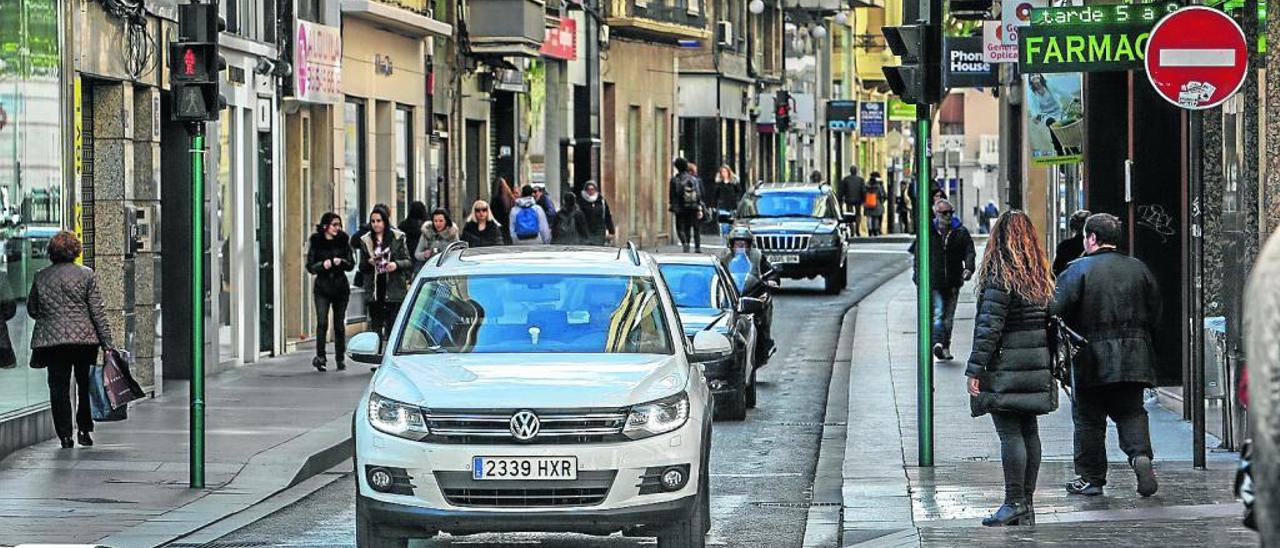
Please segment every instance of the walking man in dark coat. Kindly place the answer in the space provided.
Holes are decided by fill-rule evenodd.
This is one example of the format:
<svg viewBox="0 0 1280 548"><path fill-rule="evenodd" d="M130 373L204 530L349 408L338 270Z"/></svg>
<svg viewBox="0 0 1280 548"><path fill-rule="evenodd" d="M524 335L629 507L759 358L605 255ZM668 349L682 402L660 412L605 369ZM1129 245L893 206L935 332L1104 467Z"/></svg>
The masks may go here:
<svg viewBox="0 0 1280 548"><path fill-rule="evenodd" d="M1072 233L1072 237L1064 240L1057 245L1053 265L1053 273L1055 277L1061 276L1071 262L1079 258L1084 254L1083 233L1084 224L1091 215L1090 211L1081 209L1072 214L1069 220L1069 227Z"/></svg>
<svg viewBox="0 0 1280 548"><path fill-rule="evenodd" d="M976 253L971 234L955 216L955 209L948 200L939 200L932 205L936 217L931 225L932 231L928 255L932 295L933 325L933 354L936 360L947 361L954 359L950 347L955 312L961 287L971 278L975 268ZM917 262L912 279L919 283ZM915 254L916 242L909 247L909 253Z"/></svg>
<svg viewBox="0 0 1280 548"><path fill-rule="evenodd" d="M1062 318L1089 342L1075 359L1076 402L1073 408L1075 471L1079 477L1066 485L1067 493L1094 496L1103 494L1107 474L1106 423L1108 416L1116 425L1121 446L1137 476L1139 494L1147 498L1157 491L1147 413L1144 407L1144 389L1155 385L1155 356L1150 328L1157 323L1161 313L1161 301L1154 276L1142 262L1116 250L1122 234L1120 220L1112 214L1099 213L1089 217L1084 226L1084 257L1071 263L1059 278L1050 312Z"/></svg>
<svg viewBox="0 0 1280 548"><path fill-rule="evenodd" d="M857 165L852 165L849 174L841 180L838 194L847 210L855 215L855 221L853 225L854 236L860 235L861 209L866 191L864 179L859 174L859 169Z"/></svg>

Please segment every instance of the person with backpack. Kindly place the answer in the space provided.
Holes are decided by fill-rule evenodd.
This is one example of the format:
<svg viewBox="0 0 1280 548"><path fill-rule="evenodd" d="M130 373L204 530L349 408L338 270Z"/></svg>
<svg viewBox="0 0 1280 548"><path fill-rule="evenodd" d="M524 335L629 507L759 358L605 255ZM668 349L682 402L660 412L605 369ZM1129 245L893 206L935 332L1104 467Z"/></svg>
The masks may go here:
<svg viewBox="0 0 1280 548"><path fill-rule="evenodd" d="M671 179L669 185L669 208L675 217L678 238L685 253L690 252L691 239L696 253L701 253L700 233L697 224L703 217L703 191L701 183L690 171L690 163L683 158L677 158L674 162L676 173Z"/></svg>
<svg viewBox="0 0 1280 548"><path fill-rule="evenodd" d="M870 174L870 180L867 184L863 198L863 208L868 220L868 235L874 237L881 236L883 218L885 211L885 190L878 171Z"/></svg>
<svg viewBox="0 0 1280 548"><path fill-rule="evenodd" d="M577 199L570 191L563 195L561 208L553 225L552 234L552 243L560 245L581 245L586 243L588 237L587 228L587 221L582 210L578 208Z"/></svg>
<svg viewBox="0 0 1280 548"><path fill-rule="evenodd" d="M586 245L606 246L615 232L615 227L611 209L604 197L599 191L598 185L593 181L587 181L584 185L580 195L579 207L583 213L587 224L587 236Z"/></svg>
<svg viewBox="0 0 1280 548"><path fill-rule="evenodd" d="M510 234L514 245L535 245L551 243L552 236L546 213L536 202L533 186L525 185L521 191L521 197L517 199L509 217Z"/></svg>

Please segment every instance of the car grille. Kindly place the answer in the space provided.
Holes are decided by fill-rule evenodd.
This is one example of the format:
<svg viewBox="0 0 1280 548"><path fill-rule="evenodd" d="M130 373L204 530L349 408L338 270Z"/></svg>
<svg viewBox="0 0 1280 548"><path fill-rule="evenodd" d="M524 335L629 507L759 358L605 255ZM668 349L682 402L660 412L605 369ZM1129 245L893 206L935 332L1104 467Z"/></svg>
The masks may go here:
<svg viewBox="0 0 1280 548"><path fill-rule="evenodd" d="M757 247L763 251L784 251L797 252L807 249L811 235L793 235L780 234L776 235L756 235L756 241Z"/></svg>
<svg viewBox="0 0 1280 548"><path fill-rule="evenodd" d="M520 409L486 410L431 410L426 413L426 420L432 434L423 441L447 444L573 444L624 441L622 433L628 414L627 409L532 410L538 417L540 425L539 433L531 440L524 441L517 440L510 431L510 419Z"/></svg>
<svg viewBox="0 0 1280 548"><path fill-rule="evenodd" d="M435 476L444 497L448 503L455 506L476 507L566 507L599 505L606 499L616 475L616 471L578 471L578 479L569 481L539 481L507 480L479 481L473 480L470 472L435 472Z"/></svg>

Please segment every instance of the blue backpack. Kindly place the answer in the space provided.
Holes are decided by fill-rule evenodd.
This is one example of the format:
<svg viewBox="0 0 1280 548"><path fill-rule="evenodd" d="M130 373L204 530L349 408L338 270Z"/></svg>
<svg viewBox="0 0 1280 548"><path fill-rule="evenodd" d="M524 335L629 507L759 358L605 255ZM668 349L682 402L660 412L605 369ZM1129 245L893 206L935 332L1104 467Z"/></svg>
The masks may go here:
<svg viewBox="0 0 1280 548"><path fill-rule="evenodd" d="M515 233L518 239L530 239L538 237L540 233L538 216L533 207L521 207L516 216L514 225Z"/></svg>

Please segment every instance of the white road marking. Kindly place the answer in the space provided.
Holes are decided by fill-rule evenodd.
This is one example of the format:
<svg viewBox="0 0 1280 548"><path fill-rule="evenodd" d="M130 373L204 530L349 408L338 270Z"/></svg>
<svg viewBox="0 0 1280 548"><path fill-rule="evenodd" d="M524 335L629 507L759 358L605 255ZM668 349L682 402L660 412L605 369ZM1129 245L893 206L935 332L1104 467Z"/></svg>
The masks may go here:
<svg viewBox="0 0 1280 548"><path fill-rule="evenodd" d="M1159 53L1159 66L1164 67L1231 67L1236 65L1236 52L1232 49L1161 49Z"/></svg>

